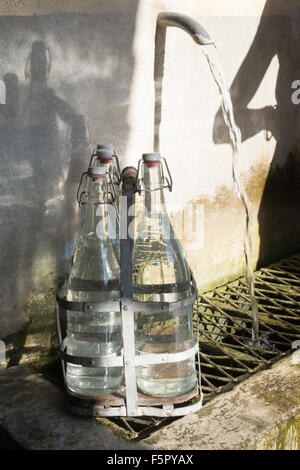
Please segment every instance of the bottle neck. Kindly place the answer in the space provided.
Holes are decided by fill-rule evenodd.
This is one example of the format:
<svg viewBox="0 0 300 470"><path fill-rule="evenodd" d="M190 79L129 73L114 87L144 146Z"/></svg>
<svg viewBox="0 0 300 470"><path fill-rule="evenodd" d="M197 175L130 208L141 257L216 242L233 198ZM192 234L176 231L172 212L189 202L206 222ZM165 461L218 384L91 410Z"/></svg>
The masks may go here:
<svg viewBox="0 0 300 470"><path fill-rule="evenodd" d="M84 232L90 236L96 236L100 239L104 239L109 237L109 219L113 214L114 209L113 205L108 202L107 189L107 183L106 179L99 178L97 179L90 178L87 189L87 194L85 208L85 215Z"/></svg>
<svg viewBox="0 0 300 470"><path fill-rule="evenodd" d="M166 208L164 196L164 191L163 187L164 183L161 163L156 163L151 165L144 164L144 172L143 176L144 188L144 212L142 217L141 232L143 238L149 238L162 239L169 233L170 223Z"/></svg>
<svg viewBox="0 0 300 470"><path fill-rule="evenodd" d="M144 165L144 173L143 177L145 194L145 206L150 212L154 211L161 210L165 211L165 205L163 185L164 183L163 178L162 167L161 163L157 163L154 165Z"/></svg>
<svg viewBox="0 0 300 470"><path fill-rule="evenodd" d="M97 157L95 161L95 166L101 167L105 168L106 171L112 174L113 172L113 160L108 159L104 159Z"/></svg>
<svg viewBox="0 0 300 470"><path fill-rule="evenodd" d="M109 173L115 187L119 185L119 181L117 168L114 159L105 159L97 157L95 161L95 166L98 167L102 167L106 173ZM115 195L118 196L118 194Z"/></svg>

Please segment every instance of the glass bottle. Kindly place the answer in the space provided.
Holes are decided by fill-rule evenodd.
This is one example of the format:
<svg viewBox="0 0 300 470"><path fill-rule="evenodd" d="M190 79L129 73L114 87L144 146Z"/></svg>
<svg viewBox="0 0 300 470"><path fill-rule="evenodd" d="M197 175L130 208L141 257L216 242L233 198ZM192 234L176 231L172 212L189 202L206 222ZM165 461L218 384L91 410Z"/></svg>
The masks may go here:
<svg viewBox="0 0 300 470"><path fill-rule="evenodd" d="M119 262L115 253L109 231L109 218L113 208L109 195L107 178L102 168L92 168L87 171L87 184L85 194L85 220L76 246L71 269L65 288L66 300L74 302L95 302L114 301L120 299L120 273ZM83 357L100 357L110 355L120 355L122 346L121 317L121 312L106 311L88 312L67 311L67 354ZM98 396L113 393L122 384L122 367L105 367L93 368L67 363L66 377L68 389L79 396Z"/></svg>
<svg viewBox="0 0 300 470"><path fill-rule="evenodd" d="M180 243L176 237L171 225L167 212L164 199L164 180L160 153L143 154L142 177L144 192L144 206L141 218L140 231L133 248L133 299L142 302L173 302L191 296L191 273ZM160 310L152 314L136 312L136 348L139 354L145 355L151 353L173 353L185 351L193 347L195 342L192 323L193 311L194 306L190 305L179 310L167 313ZM145 394L163 397L172 397L187 393L194 388L196 382L195 357L175 363L147 365L137 367L137 382L139 390Z"/></svg>

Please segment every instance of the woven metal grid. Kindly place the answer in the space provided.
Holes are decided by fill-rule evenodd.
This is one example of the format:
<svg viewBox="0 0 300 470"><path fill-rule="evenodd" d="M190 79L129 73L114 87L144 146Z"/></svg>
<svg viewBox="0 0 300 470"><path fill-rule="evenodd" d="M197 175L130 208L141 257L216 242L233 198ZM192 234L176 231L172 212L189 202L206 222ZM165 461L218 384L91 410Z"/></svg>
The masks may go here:
<svg viewBox="0 0 300 470"><path fill-rule="evenodd" d="M250 374L269 366L291 350L293 342L300 339L300 255L296 255L255 272L255 289L259 310L259 318L261 342L258 347L252 347L251 339L252 325L252 319L249 295L245 278L241 278L222 287L216 289L199 297L201 366L202 372L202 385L203 391L207 398L232 387L236 383L244 379Z"/></svg>
<svg viewBox="0 0 300 470"><path fill-rule="evenodd" d="M253 347L251 343L252 319L249 295L245 278L241 278L199 296L195 310L194 325L196 335L197 315L199 316L199 331L201 366L201 380L205 403L217 394L228 390L252 374L269 366L290 352L294 341L300 340L300 253L273 264L267 268L261 269L255 273L255 289L259 310L259 317L261 341L259 347ZM101 422L110 426L127 439L141 439L163 426L174 420L174 418L167 418L163 419L142 417L144 418L96 418ZM57 381L57 374L46 374L51 379Z"/></svg>

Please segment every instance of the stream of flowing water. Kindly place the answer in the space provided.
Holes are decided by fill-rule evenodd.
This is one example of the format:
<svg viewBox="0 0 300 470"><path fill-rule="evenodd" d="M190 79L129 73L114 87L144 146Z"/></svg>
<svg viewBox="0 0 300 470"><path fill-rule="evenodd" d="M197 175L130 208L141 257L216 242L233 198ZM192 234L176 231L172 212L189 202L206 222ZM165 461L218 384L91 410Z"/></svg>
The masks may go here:
<svg viewBox="0 0 300 470"><path fill-rule="evenodd" d="M233 111L233 107L229 91L224 79L217 48L213 45L212 47L201 47L202 51L208 62L212 74L221 96L222 102L222 109L225 122L229 132L233 152L232 169L233 180L237 194L243 205L245 210L246 223L244 241L244 251L246 270L246 276L249 292L253 319L252 330L252 337L251 346L260 347L258 312L258 304L255 296L254 279L254 275L252 267L251 238L251 219L250 204L246 193L240 181L239 170L239 162L241 139L241 135L240 130L235 123Z"/></svg>

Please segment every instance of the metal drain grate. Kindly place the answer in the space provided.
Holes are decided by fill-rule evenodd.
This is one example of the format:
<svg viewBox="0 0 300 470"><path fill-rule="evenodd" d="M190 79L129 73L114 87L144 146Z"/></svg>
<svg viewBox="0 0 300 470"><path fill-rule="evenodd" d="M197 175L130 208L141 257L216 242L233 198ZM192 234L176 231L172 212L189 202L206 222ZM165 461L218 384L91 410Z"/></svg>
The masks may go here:
<svg viewBox="0 0 300 470"><path fill-rule="evenodd" d="M198 305L202 387L205 403L217 394L228 390L252 374L269 366L281 358L289 352L294 341L300 340L300 253L267 267L255 272L255 290L259 308L260 334L263 340L259 348L252 347L249 343L251 339L252 319L249 295L245 278L241 278L199 296ZM163 419L142 417L144 418L96 418L101 422L110 426L125 437L129 439L142 439L161 427L171 422L176 418L167 418ZM196 331L197 319L197 311L195 311L194 326Z"/></svg>
<svg viewBox="0 0 300 470"><path fill-rule="evenodd" d="M220 392L230 388L251 374L268 366L276 361L291 350L293 342L300 339L300 255L296 255L255 272L255 290L259 308L260 333L262 342L259 348L252 347L249 343L251 339L252 321L250 302L246 281L242 278L210 292L199 297L198 302L200 318L200 346L201 354L202 386L206 399Z"/></svg>
<svg viewBox="0 0 300 470"><path fill-rule="evenodd" d="M201 362L201 380L205 403L218 393L228 390L252 374L269 366L288 353L291 349L293 341L300 340L300 254L273 264L267 268L263 268L255 273L255 290L259 308L260 334L263 340L259 348L251 347L252 315L246 280L242 278L207 293L199 296L198 304ZM133 439L140 439L150 434L160 427L164 426L175 419L133 418L126 418L110 420L99 418L127 437Z"/></svg>

